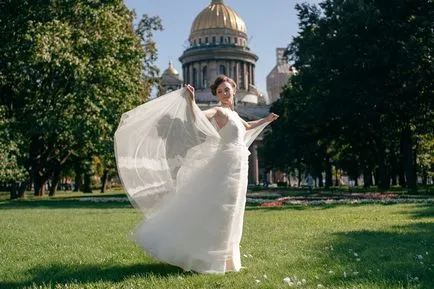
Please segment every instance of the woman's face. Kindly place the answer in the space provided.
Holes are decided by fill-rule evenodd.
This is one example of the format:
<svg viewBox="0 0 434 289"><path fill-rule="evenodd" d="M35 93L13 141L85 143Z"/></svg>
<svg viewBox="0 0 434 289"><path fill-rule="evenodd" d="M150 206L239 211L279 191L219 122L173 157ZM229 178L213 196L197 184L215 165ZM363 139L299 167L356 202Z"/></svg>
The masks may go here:
<svg viewBox="0 0 434 289"><path fill-rule="evenodd" d="M235 91L231 84L225 81L226 82L223 82L218 86L216 90L216 94L217 98L221 103L226 105L233 104L233 100L235 92Z"/></svg>

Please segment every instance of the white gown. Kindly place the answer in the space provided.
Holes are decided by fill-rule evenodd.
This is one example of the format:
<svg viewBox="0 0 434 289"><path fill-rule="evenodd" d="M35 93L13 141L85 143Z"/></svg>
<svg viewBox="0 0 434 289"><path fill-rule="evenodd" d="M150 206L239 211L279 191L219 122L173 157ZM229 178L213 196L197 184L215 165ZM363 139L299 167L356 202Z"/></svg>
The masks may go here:
<svg viewBox="0 0 434 289"><path fill-rule="evenodd" d="M160 129L158 136L162 141L163 146L152 146L156 140L151 128L148 132L151 140L141 131L125 123L131 115L123 118L115 136L116 155L119 173L132 202L144 212L146 217L133 234L134 239L150 255L160 260L179 267L187 271L210 273L223 273L229 271L240 271L241 265L239 245L241 241L248 171L248 146L267 124L265 124L246 134L246 130L237 113L229 109L223 109L229 118L227 124L219 130L215 123L211 124L204 116L196 105L191 106L187 95L183 89L161 97L169 99L164 104L149 102L142 106L142 114L149 107L158 106L165 107L165 112L159 116L153 115L157 120L157 128L160 120L167 118L168 104L175 102L178 117L171 115ZM137 127L149 126L147 117L141 115L142 125L135 121ZM134 155L143 150L147 151L146 157ZM137 135L137 139L128 140L128 133ZM134 109L132 114L138 114Z"/></svg>

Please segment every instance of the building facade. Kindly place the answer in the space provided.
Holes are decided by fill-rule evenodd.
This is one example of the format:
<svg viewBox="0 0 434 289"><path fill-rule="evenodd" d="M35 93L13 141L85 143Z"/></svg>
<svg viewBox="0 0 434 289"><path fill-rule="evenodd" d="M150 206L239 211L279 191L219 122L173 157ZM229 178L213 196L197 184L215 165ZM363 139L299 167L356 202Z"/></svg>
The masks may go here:
<svg viewBox="0 0 434 289"><path fill-rule="evenodd" d="M276 48L276 64L269 74L267 75L266 82L268 98L271 104L272 103L279 99L284 86L287 84L289 80L293 75L297 73L294 67L289 64L287 58L285 55L286 48Z"/></svg>
<svg viewBox="0 0 434 289"><path fill-rule="evenodd" d="M255 86L255 68L258 58L248 46L248 37L245 23L236 12L225 4L223 0L212 0L210 4L197 15L192 24L188 40L188 47L179 58L182 65L182 82L194 85L196 102L201 109L206 109L218 105L216 98L212 95L210 87L218 75L223 74L235 80L237 84L237 91L235 101L235 108L239 115L247 121L254 120L264 117L269 113L269 101ZM249 184L258 184L266 178L264 170L259 168L259 163L257 149L261 142L261 135L250 147L251 153L249 163ZM169 90L169 86L166 82L167 75L172 76L173 72L170 63L169 68L162 74L162 86Z"/></svg>

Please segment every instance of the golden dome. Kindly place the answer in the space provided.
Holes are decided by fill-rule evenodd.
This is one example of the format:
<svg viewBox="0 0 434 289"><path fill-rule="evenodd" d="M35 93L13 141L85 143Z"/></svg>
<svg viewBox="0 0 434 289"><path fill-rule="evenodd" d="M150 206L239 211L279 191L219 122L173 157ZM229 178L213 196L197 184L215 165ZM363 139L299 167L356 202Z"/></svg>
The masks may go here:
<svg viewBox="0 0 434 289"><path fill-rule="evenodd" d="M162 73L165 75L167 75L178 76L179 74L175 68L173 66L171 61L169 61L169 67Z"/></svg>
<svg viewBox="0 0 434 289"><path fill-rule="evenodd" d="M236 12L224 4L222 0L212 0L210 5L199 13L195 19L191 27L191 34L198 31L206 29L211 29L220 28L229 29L241 32L246 34L246 27L244 21L240 18Z"/></svg>

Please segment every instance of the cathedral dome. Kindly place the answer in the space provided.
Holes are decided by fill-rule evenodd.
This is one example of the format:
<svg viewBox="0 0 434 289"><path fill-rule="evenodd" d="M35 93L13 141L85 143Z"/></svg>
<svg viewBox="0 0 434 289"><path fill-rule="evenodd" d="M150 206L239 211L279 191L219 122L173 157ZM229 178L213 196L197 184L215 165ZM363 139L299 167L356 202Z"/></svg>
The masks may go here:
<svg viewBox="0 0 434 289"><path fill-rule="evenodd" d="M205 29L221 28L228 29L241 32L246 34L246 27L244 22L235 11L230 8L223 3L223 0L213 0L210 5L200 12L193 22L191 29L191 34Z"/></svg>
<svg viewBox="0 0 434 289"><path fill-rule="evenodd" d="M223 0L212 0L210 5L200 12L195 19L192 24L190 33L191 35L206 29L229 29L237 32L246 33L246 27L244 22L235 11L230 8L223 3Z"/></svg>
<svg viewBox="0 0 434 289"><path fill-rule="evenodd" d="M179 73L178 72L173 66L171 61L169 61L169 67L163 72L163 76L168 75L172 76L179 77Z"/></svg>

